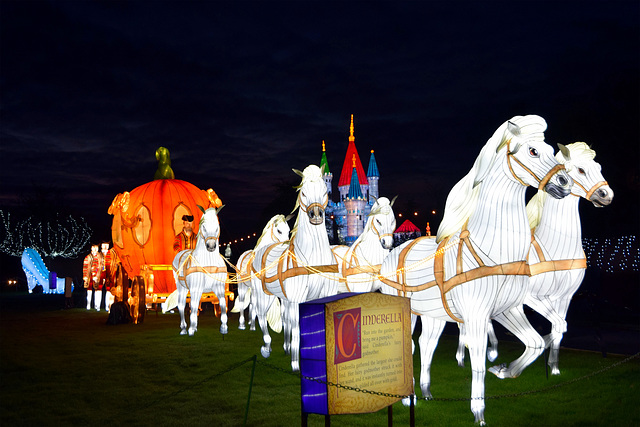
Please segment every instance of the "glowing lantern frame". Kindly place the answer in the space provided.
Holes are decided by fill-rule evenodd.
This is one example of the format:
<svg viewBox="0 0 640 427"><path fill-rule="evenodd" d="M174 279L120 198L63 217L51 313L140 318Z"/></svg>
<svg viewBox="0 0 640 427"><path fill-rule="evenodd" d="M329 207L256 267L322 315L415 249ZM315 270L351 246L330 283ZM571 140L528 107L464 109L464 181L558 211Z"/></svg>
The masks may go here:
<svg viewBox="0 0 640 427"><path fill-rule="evenodd" d="M168 150L161 148L163 156L159 157L159 171L163 168L169 171L162 174L156 173L156 179L127 192L117 194L107 212L113 216L112 231L113 246L127 275L135 281L144 281L144 289L134 283L132 293L138 296L136 305L161 302L172 292L176 290L171 264L174 258L173 243L176 235L182 231L183 225L182 215L190 215L194 216L193 227L194 233L198 231L201 215L200 206L206 209L210 207L220 208L223 204L212 189L202 190L191 183L173 178L173 173L168 165Z"/></svg>

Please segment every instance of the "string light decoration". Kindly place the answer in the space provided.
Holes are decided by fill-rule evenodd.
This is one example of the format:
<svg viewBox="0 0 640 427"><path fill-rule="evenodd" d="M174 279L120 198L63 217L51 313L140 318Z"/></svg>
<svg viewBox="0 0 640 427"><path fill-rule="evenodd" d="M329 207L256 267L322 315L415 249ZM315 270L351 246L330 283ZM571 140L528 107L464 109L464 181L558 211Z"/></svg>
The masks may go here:
<svg viewBox="0 0 640 427"><path fill-rule="evenodd" d="M12 229L10 214L0 210L0 215L2 219L4 236L0 245L0 251L8 255L20 257L26 247L34 248L41 256L53 258L57 257L70 258L75 258L83 252L89 242L92 231L82 216L78 221L70 215L63 217L57 214L54 221L40 222L33 216L18 222Z"/></svg>
<svg viewBox="0 0 640 427"><path fill-rule="evenodd" d="M598 268L608 273L614 273L622 271L631 271L636 272L640 271L640 248L637 237L633 235L626 235L616 239L606 238L602 239L594 238L583 238L582 241L587 261L587 266Z"/></svg>

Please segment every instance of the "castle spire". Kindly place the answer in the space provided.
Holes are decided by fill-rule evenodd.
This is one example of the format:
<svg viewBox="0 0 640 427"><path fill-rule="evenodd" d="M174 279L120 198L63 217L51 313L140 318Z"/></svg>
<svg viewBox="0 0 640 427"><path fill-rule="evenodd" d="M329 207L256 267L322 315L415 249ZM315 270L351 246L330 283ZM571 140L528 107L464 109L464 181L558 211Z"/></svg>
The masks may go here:
<svg viewBox="0 0 640 427"><path fill-rule="evenodd" d="M354 127L353 118L353 114L351 114L350 132L349 141L352 142L355 140L354 133Z"/></svg>

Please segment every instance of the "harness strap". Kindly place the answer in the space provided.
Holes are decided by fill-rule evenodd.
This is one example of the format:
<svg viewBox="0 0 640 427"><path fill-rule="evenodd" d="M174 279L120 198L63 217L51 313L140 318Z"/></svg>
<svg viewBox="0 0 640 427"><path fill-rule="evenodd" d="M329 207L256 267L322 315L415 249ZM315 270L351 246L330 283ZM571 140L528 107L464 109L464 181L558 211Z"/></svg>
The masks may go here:
<svg viewBox="0 0 640 427"><path fill-rule="evenodd" d="M531 272L531 276L533 276L547 272L554 271L562 271L576 269L586 269L587 265L586 256L583 251L584 258L574 259L552 260L547 261L544 255L541 247L539 243L535 238L534 234L534 229L532 229L532 246L536 252L539 262L529 266Z"/></svg>
<svg viewBox="0 0 640 427"><path fill-rule="evenodd" d="M398 296L406 296L406 291L416 292L437 286L440 290L443 307L448 315L456 322L465 323L451 312L446 299L446 293L458 285L472 280L495 275L531 275L529 266L525 260L490 266L486 266L478 256L470 241L468 231L466 227L460 235L460 240L456 262L456 275L447 280L443 280L445 276L444 261L445 248L450 238L449 237L440 242L435 253L434 262L434 276L435 280L414 286L407 286L404 265L407 253L419 240L429 236L424 236L415 240L400 252L397 273L397 283L382 276L378 276L382 282L398 290ZM475 268L462 273L462 245L463 240L479 265Z"/></svg>
<svg viewBox="0 0 640 427"><path fill-rule="evenodd" d="M251 277L251 270L253 262L255 258L255 251L252 251L249 257L249 259L245 269L239 271L239 276L237 280L239 282L244 282Z"/></svg>

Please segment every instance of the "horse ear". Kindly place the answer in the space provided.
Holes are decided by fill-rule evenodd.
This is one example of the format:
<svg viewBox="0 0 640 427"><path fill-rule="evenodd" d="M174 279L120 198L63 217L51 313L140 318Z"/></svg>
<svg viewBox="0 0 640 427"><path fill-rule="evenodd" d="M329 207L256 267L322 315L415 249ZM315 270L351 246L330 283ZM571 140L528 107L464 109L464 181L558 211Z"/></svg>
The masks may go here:
<svg viewBox="0 0 640 427"><path fill-rule="evenodd" d="M292 171L301 177L305 178L304 177L304 176L303 172L302 172L297 169L293 168Z"/></svg>
<svg viewBox="0 0 640 427"><path fill-rule="evenodd" d="M398 196L397 194L392 200L390 204L390 205L392 208Z"/></svg>
<svg viewBox="0 0 640 427"><path fill-rule="evenodd" d="M517 137L519 137L521 134L521 130L519 126L510 121L508 121L507 126L508 129L511 134Z"/></svg>
<svg viewBox="0 0 640 427"><path fill-rule="evenodd" d="M285 217L285 221L287 222L296 216L292 213L290 214Z"/></svg>
<svg viewBox="0 0 640 427"><path fill-rule="evenodd" d="M569 161L570 159L570 150L564 145L559 143L557 144L559 149L563 155L566 161Z"/></svg>
<svg viewBox="0 0 640 427"><path fill-rule="evenodd" d="M205 211L205 210L202 206L198 205L196 206L201 210L204 215Z"/></svg>
<svg viewBox="0 0 640 427"><path fill-rule="evenodd" d="M225 205L223 205L221 206L220 207L215 209L216 211L217 216Z"/></svg>

